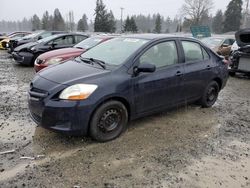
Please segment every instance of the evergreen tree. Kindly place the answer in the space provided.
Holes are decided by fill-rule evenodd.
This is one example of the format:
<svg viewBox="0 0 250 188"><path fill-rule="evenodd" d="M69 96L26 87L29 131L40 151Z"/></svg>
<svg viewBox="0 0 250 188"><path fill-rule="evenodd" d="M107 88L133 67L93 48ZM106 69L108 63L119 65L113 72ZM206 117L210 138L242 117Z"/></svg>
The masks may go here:
<svg viewBox="0 0 250 188"><path fill-rule="evenodd" d="M48 30L53 30L53 24L54 20L53 15L50 15L49 18L49 25Z"/></svg>
<svg viewBox="0 0 250 188"><path fill-rule="evenodd" d="M41 26L42 24L42 29L47 30L49 30L50 26L49 19L49 15L48 11L45 11L45 13L43 15L42 21Z"/></svg>
<svg viewBox="0 0 250 188"><path fill-rule="evenodd" d="M125 21L124 30L126 32L133 32L134 33L138 31L137 28L135 21L133 17L129 18L129 15Z"/></svg>
<svg viewBox="0 0 250 188"><path fill-rule="evenodd" d="M243 4L242 0L231 0L227 7L225 14L225 18L223 32L236 31L240 29L241 22L242 16L241 11L242 13L242 4Z"/></svg>
<svg viewBox="0 0 250 188"><path fill-rule="evenodd" d="M85 13L79 21L78 20L77 29L79 31L83 31L83 32L89 29L88 28L87 17Z"/></svg>
<svg viewBox="0 0 250 188"><path fill-rule="evenodd" d="M154 31L157 33L161 33L162 27L162 19L160 15L161 14L157 14L156 20L155 23L155 27Z"/></svg>
<svg viewBox="0 0 250 188"><path fill-rule="evenodd" d="M102 0L97 0L96 3L95 13L94 30L96 32L108 32L109 28L108 30L108 20L109 14L107 12L106 7L103 2Z"/></svg>
<svg viewBox="0 0 250 188"><path fill-rule="evenodd" d="M38 16L35 14L34 16L33 14L32 21L32 29L33 31L41 29L41 22Z"/></svg>
<svg viewBox="0 0 250 188"><path fill-rule="evenodd" d="M54 11L53 26L53 30L61 30L61 31L65 30L65 23L63 18L58 8L57 7Z"/></svg>
<svg viewBox="0 0 250 188"><path fill-rule="evenodd" d="M109 32L114 33L116 30L116 22L112 11L110 11L110 13L108 15L108 24Z"/></svg>
<svg viewBox="0 0 250 188"><path fill-rule="evenodd" d="M128 15L125 21L124 28L124 32L129 32L130 30L130 26L131 28L130 23L130 19Z"/></svg>
<svg viewBox="0 0 250 188"><path fill-rule="evenodd" d="M218 34L222 33L223 18L223 14L222 10L218 10L214 18L213 19L212 26L213 32Z"/></svg>
<svg viewBox="0 0 250 188"><path fill-rule="evenodd" d="M131 30L134 34L135 33L138 31L136 23L133 17L131 17L130 22L131 26Z"/></svg>

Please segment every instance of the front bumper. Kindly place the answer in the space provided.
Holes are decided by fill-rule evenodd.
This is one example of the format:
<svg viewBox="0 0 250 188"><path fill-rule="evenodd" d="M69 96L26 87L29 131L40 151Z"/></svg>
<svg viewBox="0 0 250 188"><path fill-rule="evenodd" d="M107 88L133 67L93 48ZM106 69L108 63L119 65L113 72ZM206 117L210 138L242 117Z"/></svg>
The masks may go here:
<svg viewBox="0 0 250 188"><path fill-rule="evenodd" d="M32 53L28 52L15 52L15 50L12 54L13 57L15 61L21 64L28 65L32 65L34 56Z"/></svg>
<svg viewBox="0 0 250 188"><path fill-rule="evenodd" d="M43 98L42 95L47 95L46 92L37 92L29 91L28 100L28 104L30 112L31 117L38 125L42 127L56 132L60 132L65 133L71 135L87 135L88 131L88 126L90 118L92 111L93 104L89 101L76 101L58 100L48 99L50 96Z"/></svg>

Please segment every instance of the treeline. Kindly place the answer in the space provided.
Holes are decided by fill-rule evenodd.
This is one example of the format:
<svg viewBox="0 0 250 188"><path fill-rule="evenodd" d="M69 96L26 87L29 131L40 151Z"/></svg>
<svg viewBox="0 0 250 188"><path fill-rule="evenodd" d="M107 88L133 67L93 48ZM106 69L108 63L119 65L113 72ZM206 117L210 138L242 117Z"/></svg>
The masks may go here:
<svg viewBox="0 0 250 188"><path fill-rule="evenodd" d="M215 16L211 15L211 10L213 7L213 0L198 0L199 4L192 0L185 0L181 10L181 16L176 16L173 20L169 17L165 18L160 14L146 15L138 14L140 15L130 15L123 19L123 22L115 18L112 11L107 9L102 0L96 0L95 17L93 21L92 20L88 21L86 14L83 14L81 18L76 23L74 17L74 12L70 11L63 17L58 8L51 14L46 10L40 19L36 14L29 19L24 18L22 21L0 21L0 28L1 32L15 31L20 30L27 31L44 29L45 30L57 30L78 31L101 32L117 33L124 32L155 33L163 33L182 32L180 31L189 32L190 30L190 26L195 25L208 25L214 33L223 33L233 31L237 31L241 26L246 27L250 27L250 18L247 11L244 12L242 8L243 3L242 0L231 0L229 3L225 12L218 10Z"/></svg>

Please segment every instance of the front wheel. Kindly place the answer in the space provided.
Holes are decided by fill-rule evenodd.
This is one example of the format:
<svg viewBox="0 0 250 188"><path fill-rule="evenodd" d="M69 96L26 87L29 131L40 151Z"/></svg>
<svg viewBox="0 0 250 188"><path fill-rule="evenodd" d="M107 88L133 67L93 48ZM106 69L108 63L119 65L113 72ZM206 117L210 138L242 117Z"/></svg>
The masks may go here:
<svg viewBox="0 0 250 188"><path fill-rule="evenodd" d="M128 120L128 113L126 107L121 102L117 101L108 101L100 106L96 111L93 116L90 125L90 136L94 139L101 142L104 142L112 140L116 138L126 129Z"/></svg>
<svg viewBox="0 0 250 188"><path fill-rule="evenodd" d="M205 90L201 99L201 103L202 107L207 108L211 107L212 106L213 106L216 101L218 97L219 91L219 86L217 82L215 81L213 81L209 83Z"/></svg>

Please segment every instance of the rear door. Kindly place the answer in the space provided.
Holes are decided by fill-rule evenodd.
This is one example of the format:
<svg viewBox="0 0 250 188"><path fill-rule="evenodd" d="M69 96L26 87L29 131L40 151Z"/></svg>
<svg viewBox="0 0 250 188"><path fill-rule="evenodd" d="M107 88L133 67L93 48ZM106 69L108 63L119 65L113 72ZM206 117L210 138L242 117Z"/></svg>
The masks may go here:
<svg viewBox="0 0 250 188"><path fill-rule="evenodd" d="M175 105L181 100L180 96L181 92L181 84L184 70L183 65L179 63L178 52L176 43L175 39L171 41L166 41L155 44L148 48L139 58L137 63L139 64L148 63L156 65L156 71L153 73L142 73L134 78L133 77L134 91L134 102L136 107L136 111L138 114L153 111L162 108L170 107Z"/></svg>
<svg viewBox="0 0 250 188"><path fill-rule="evenodd" d="M185 99L187 102L190 101L200 98L208 82L212 79L214 74L213 70L216 65L210 58L209 53L197 42L185 40L181 40L181 44L183 48L183 51L185 59L185 64L184 68L185 72L184 79L184 87Z"/></svg>

